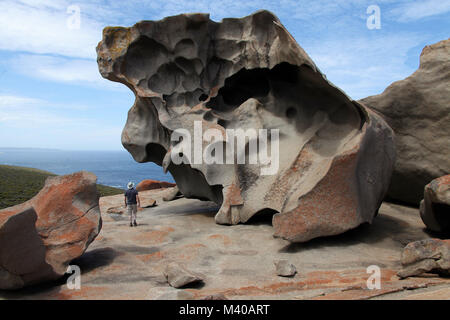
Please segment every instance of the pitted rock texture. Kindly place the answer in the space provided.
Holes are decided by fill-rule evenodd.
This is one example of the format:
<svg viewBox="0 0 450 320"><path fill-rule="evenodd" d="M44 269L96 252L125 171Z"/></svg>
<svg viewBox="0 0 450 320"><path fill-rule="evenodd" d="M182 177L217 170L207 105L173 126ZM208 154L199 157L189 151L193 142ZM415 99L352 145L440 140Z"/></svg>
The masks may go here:
<svg viewBox="0 0 450 320"><path fill-rule="evenodd" d="M392 83L382 94L365 98L360 101L383 115L388 124L394 129L396 136L397 159L388 194L390 198L417 205L423 197L423 188L430 181L450 172L450 113L450 40L444 40L426 47L421 52L419 69L406 79Z"/></svg>
<svg viewBox="0 0 450 320"><path fill-rule="evenodd" d="M424 193L424 198L421 202L420 207L420 213L422 220L429 229L436 232L450 232L450 174L442 177L435 179L425 186Z"/></svg>
<svg viewBox="0 0 450 320"><path fill-rule="evenodd" d="M99 207L99 197L96 187L96 175L86 172L79 172L70 175L48 178L43 188L35 197L23 204L0 210L0 289L16 289L42 282L56 279L64 275L70 262L74 259L80 257L100 231L102 223Z"/></svg>
<svg viewBox="0 0 450 320"><path fill-rule="evenodd" d="M372 220L380 205L388 187L395 157L395 150L392 130L379 116L358 102L353 101L328 81L305 52L271 12L259 11L242 19L228 18L218 23L210 20L208 14L184 14L157 21L142 21L129 28L107 27L97 48L99 70L103 77L124 84L134 92L136 99L128 114L127 122L122 134L122 143L138 162L152 161L170 171L179 189L186 197L210 200L222 205L214 219L221 224L235 224L247 221L256 214L264 212L277 213L273 220L275 235L293 241L306 241L315 237L338 234ZM194 145L189 138L171 142L171 132L184 127L194 137L194 121L201 121L203 133L211 127L224 132L229 129L279 129L279 140L268 138L268 151L279 141L279 152L272 155L272 164L279 160L278 170L273 174L261 175L262 164L235 164L217 164L195 163L175 164L171 159L171 152L181 146L195 154ZM221 137L213 142L216 146L227 145L231 143ZM260 158L266 150L259 149L255 152ZM203 151L210 142L202 140ZM247 139L247 147L251 146L252 139Z"/></svg>

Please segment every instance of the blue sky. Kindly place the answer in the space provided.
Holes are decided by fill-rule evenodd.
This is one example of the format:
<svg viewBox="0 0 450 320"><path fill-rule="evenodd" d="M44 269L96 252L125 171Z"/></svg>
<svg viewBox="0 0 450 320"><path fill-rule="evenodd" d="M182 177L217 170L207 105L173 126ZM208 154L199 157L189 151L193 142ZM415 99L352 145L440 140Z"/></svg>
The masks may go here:
<svg viewBox="0 0 450 320"><path fill-rule="evenodd" d="M140 20L156 20L171 15L187 12L208 12L213 20L218 21L225 17L242 17L260 9L267 9L275 13L301 46L305 49L328 79L354 99L358 99L382 92L390 83L407 77L418 68L420 51L424 46L450 37L450 0L424 0L420 1L402 0L317 0L313 1L293 0L268 1L262 0L235 1L225 0L162 0L132 1L0 0L0 147L24 147L53 148L69 150L121 150L120 135L126 120L127 112L134 102L133 94L124 86L101 78L97 68L95 47L101 39L103 27L110 25L130 26ZM380 7L381 28L369 30L365 24L369 15L366 11L371 4ZM69 28L67 23L74 15L70 9L74 4L80 8L80 29Z"/></svg>

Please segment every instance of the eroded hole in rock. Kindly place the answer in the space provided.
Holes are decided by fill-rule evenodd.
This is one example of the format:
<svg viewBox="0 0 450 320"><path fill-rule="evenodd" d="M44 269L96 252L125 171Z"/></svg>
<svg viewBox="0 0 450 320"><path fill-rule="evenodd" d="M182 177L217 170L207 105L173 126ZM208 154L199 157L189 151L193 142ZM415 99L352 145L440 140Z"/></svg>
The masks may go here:
<svg viewBox="0 0 450 320"><path fill-rule="evenodd" d="M203 116L203 119L206 121L213 121L215 117L214 116L210 111L206 112L205 113Z"/></svg>
<svg viewBox="0 0 450 320"><path fill-rule="evenodd" d="M278 213L278 211L270 208L266 208L259 211L254 215L247 221L248 224L261 225L272 225L272 219L274 214Z"/></svg>
<svg viewBox="0 0 450 320"><path fill-rule="evenodd" d="M286 110L286 117L290 119L291 119L295 118L297 114L297 110L293 107L291 107Z"/></svg>
<svg viewBox="0 0 450 320"><path fill-rule="evenodd" d="M155 66L154 61L158 61L165 60L168 55L168 52L165 46L152 39L142 35L138 40L131 44L126 55L125 63L122 65L121 72L129 78L138 80L146 78L148 75L157 70L154 70Z"/></svg>
<svg viewBox="0 0 450 320"><path fill-rule="evenodd" d="M225 128L226 128L227 124L227 121L223 119L219 119L217 122L219 125Z"/></svg>
<svg viewBox="0 0 450 320"><path fill-rule="evenodd" d="M232 76L226 79L224 86L219 91L217 97L214 98L206 105L215 110L224 112L232 110L250 98L255 97L264 97L270 92L269 76L270 70L265 68L261 68L259 69L250 69L252 70L243 69Z"/></svg>
<svg viewBox="0 0 450 320"><path fill-rule="evenodd" d="M146 159L143 160L146 162L153 162L159 165L162 165L162 161L166 153L167 152L165 148L159 144L155 143L150 143L146 145Z"/></svg>

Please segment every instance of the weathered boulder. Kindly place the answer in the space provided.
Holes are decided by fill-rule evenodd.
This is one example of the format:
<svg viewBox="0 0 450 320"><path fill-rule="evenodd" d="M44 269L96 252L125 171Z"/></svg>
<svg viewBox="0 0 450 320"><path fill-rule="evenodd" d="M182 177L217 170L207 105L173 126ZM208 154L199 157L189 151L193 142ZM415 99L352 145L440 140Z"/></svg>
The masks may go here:
<svg viewBox="0 0 450 320"><path fill-rule="evenodd" d="M398 277L403 278L418 275L429 272L436 273L446 276L450 276L450 240L431 239L427 239L409 243L404 249L402 253L401 261L403 269L398 272Z"/></svg>
<svg viewBox="0 0 450 320"><path fill-rule="evenodd" d="M406 79L392 83L382 94L365 98L359 101L381 113L390 126L394 129L396 136L397 159L388 194L390 198L418 205L423 196L423 189L426 184L433 179L450 173L450 115L450 40L445 40L425 47L421 53L419 69Z"/></svg>
<svg viewBox="0 0 450 320"><path fill-rule="evenodd" d="M36 196L23 204L0 210L0 289L17 289L25 286L56 279L64 275L70 262L77 257L81 256L100 231L102 223L98 204L99 198L96 187L96 175L84 171L69 175L53 177L47 179L44 186Z"/></svg>
<svg viewBox="0 0 450 320"><path fill-rule="evenodd" d="M203 281L203 276L194 273L178 263L174 262L170 262L166 267L164 274L168 282L172 287L176 288L180 288L185 286L191 284Z"/></svg>
<svg viewBox="0 0 450 320"><path fill-rule="evenodd" d="M294 276L297 272L296 267L287 260L285 259L281 259L283 260L278 260L274 261L274 263L276 270L276 274L279 276L286 277L290 277Z"/></svg>
<svg viewBox="0 0 450 320"><path fill-rule="evenodd" d="M259 11L249 16L238 19L231 18L216 22L210 20L208 14L184 14L157 21L142 21L129 28L108 27L103 30L103 39L97 47L99 69L102 76L110 80L123 83L133 91L136 99L128 114L127 122L122 134L122 144L138 162L152 161L171 172L183 196L214 201L222 206L214 218L220 224L244 223L257 213L270 211L276 214L273 220L275 235L293 241L306 241L315 237L338 234L373 220L387 190L395 158L395 150L392 131L382 118L361 104L352 100L327 80L314 63L272 13ZM211 136L211 129L220 134Z"/></svg>
<svg viewBox="0 0 450 320"><path fill-rule="evenodd" d="M425 186L424 193L424 198L420 204L420 214L423 222L424 222L428 229L438 232L450 232L450 175L447 175L433 180Z"/></svg>
<svg viewBox="0 0 450 320"><path fill-rule="evenodd" d="M151 190L156 189L165 188L174 187L176 184L163 181L151 180L152 179L147 179L142 181L136 186L136 190L139 191Z"/></svg>

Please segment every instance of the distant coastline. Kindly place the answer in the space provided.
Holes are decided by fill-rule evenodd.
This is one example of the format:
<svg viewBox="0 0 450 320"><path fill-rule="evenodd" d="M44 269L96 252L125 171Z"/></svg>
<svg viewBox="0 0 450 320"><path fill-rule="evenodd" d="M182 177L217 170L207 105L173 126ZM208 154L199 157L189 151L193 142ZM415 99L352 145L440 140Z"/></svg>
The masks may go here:
<svg viewBox="0 0 450 320"><path fill-rule="evenodd" d="M137 163L126 150L96 151L80 151L38 148L20 148L0 147L0 164L34 168L50 172L59 175L68 174L79 171L84 170L92 172L98 177L98 183L107 186L123 189L130 180L136 183L146 179L174 182L174 180L170 174L164 174L162 168L153 163Z"/></svg>

